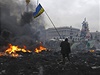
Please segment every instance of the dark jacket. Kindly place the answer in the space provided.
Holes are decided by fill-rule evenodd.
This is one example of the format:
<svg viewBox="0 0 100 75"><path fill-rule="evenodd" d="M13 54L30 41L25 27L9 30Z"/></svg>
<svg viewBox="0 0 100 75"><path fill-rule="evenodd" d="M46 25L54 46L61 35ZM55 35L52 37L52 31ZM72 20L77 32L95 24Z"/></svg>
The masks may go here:
<svg viewBox="0 0 100 75"><path fill-rule="evenodd" d="M70 53L71 52L70 47L70 43L67 41L62 41L60 45L61 49L61 53L64 54Z"/></svg>

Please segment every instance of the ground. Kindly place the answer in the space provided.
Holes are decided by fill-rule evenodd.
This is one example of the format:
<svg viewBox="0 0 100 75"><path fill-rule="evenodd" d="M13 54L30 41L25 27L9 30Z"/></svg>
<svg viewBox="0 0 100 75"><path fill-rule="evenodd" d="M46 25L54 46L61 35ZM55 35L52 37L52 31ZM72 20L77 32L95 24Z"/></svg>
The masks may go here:
<svg viewBox="0 0 100 75"><path fill-rule="evenodd" d="M96 57L93 53L82 53L72 54L70 55L71 61L72 62L68 62L66 58L66 64L62 64L61 57L61 56L60 52L53 52L49 51L45 51L43 52L38 54L34 53L22 53L20 54L24 57L18 57L16 58L5 56L0 57L0 75L100 75L100 67L97 66L100 66L100 57Z"/></svg>

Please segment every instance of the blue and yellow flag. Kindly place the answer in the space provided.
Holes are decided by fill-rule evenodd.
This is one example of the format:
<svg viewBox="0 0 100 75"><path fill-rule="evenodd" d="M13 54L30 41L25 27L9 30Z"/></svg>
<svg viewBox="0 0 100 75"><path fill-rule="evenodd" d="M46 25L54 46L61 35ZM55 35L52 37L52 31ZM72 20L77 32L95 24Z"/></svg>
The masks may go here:
<svg viewBox="0 0 100 75"><path fill-rule="evenodd" d="M36 10L33 14L34 18L35 18L42 14L44 11L43 6L42 8L41 4L39 4L36 9Z"/></svg>

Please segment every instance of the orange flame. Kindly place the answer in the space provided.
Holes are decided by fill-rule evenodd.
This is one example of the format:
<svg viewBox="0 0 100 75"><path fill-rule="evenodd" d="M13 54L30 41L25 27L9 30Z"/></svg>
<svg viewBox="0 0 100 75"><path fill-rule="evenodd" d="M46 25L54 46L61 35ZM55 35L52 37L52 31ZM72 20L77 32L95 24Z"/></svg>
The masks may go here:
<svg viewBox="0 0 100 75"><path fill-rule="evenodd" d="M91 53L94 53L96 51L94 50L90 50Z"/></svg>
<svg viewBox="0 0 100 75"><path fill-rule="evenodd" d="M6 54L4 52L0 52L0 56L4 56Z"/></svg>
<svg viewBox="0 0 100 75"><path fill-rule="evenodd" d="M13 46L10 44L9 43L9 48L4 52L6 53L13 57L18 57L20 55L15 52L19 52L20 51L25 53L26 52L32 53L31 52L30 50L26 50L26 46L23 47L25 48L20 48L17 46Z"/></svg>
<svg viewBox="0 0 100 75"><path fill-rule="evenodd" d="M39 53L43 51L46 51L48 49L44 48L46 47L40 46L34 50L36 51L34 52Z"/></svg>

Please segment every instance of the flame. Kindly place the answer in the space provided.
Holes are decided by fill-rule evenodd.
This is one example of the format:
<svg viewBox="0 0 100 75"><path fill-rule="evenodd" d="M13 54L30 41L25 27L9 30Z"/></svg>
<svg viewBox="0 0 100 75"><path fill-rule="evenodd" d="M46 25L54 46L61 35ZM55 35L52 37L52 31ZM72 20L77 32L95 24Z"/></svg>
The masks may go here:
<svg viewBox="0 0 100 75"><path fill-rule="evenodd" d="M91 53L94 53L96 51L94 50L90 50Z"/></svg>
<svg viewBox="0 0 100 75"><path fill-rule="evenodd" d="M23 55L19 55L18 52L20 52L27 53L25 52L31 53L32 51L26 49L26 46L23 46L23 48L21 48L17 46L15 46L11 44L9 44L9 48L7 48L4 52L0 52L0 56L5 56L18 57L22 56ZM40 42L40 46L34 49L36 50L33 52L39 53L43 51L44 51L48 50L43 46L42 45Z"/></svg>
<svg viewBox="0 0 100 75"><path fill-rule="evenodd" d="M16 53L20 51L25 53L26 52L32 53L31 52L30 50L26 50L26 46L23 47L25 48L19 48L18 46L14 46L11 44L9 44L9 48L4 52L6 53L13 57L18 57L19 55L20 54Z"/></svg>
<svg viewBox="0 0 100 75"><path fill-rule="evenodd" d="M45 47L41 46L37 47L39 48L35 48L35 52L38 53L43 52L41 51L46 51L47 49Z"/></svg>
<svg viewBox="0 0 100 75"><path fill-rule="evenodd" d="M4 56L6 54L4 52L0 52L0 56Z"/></svg>

